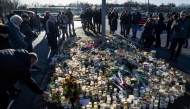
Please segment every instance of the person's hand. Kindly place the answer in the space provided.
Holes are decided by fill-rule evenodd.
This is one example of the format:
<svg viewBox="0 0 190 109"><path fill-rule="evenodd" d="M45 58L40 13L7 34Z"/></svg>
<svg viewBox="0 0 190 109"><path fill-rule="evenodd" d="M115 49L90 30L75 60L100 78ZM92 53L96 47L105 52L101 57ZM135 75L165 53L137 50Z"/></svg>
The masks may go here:
<svg viewBox="0 0 190 109"><path fill-rule="evenodd" d="M49 93L48 93L44 91L43 90L42 96L45 98L49 98Z"/></svg>
<svg viewBox="0 0 190 109"><path fill-rule="evenodd" d="M177 26L178 24L179 23L175 21L174 24L175 25Z"/></svg>

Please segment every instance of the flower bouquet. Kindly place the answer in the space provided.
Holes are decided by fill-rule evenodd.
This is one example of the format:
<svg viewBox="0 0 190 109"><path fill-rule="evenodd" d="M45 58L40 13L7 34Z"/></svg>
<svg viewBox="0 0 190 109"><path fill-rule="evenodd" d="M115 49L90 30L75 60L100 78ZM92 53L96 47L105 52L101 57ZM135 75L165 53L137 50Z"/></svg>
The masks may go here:
<svg viewBox="0 0 190 109"><path fill-rule="evenodd" d="M71 104L72 102L72 107L74 107L74 101L76 104L79 100L79 96L83 93L82 90L80 83L77 83L77 81L75 77L71 74L69 75L64 76L65 80L66 81L62 83L63 89L63 94L67 99Z"/></svg>

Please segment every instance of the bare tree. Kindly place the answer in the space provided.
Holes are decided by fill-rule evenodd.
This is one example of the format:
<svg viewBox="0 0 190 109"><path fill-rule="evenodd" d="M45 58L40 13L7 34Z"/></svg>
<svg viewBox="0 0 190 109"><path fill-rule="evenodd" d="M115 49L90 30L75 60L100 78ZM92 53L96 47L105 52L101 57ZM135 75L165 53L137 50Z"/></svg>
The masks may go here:
<svg viewBox="0 0 190 109"><path fill-rule="evenodd" d="M14 8L16 9L20 6L18 5L21 5L21 1L19 0L11 0L12 3Z"/></svg>

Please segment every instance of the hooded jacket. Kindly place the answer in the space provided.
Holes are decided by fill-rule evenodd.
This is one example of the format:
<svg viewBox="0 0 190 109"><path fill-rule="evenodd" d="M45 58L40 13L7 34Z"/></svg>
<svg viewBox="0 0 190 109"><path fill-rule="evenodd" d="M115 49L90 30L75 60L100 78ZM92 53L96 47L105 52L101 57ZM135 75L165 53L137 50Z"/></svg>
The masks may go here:
<svg viewBox="0 0 190 109"><path fill-rule="evenodd" d="M15 27L12 22L7 22L6 24L9 28L10 32L8 36L9 40L11 44L11 47L14 49L23 49L27 47L28 45L24 40L24 39L19 29L20 28Z"/></svg>
<svg viewBox="0 0 190 109"><path fill-rule="evenodd" d="M7 50L0 50L0 60L1 58L0 65L0 70L1 68L0 75L0 93L8 90L19 80L23 80L30 89L35 93L41 95L43 92L38 86L34 80L33 80L31 76L30 71L31 58L29 54L26 50L21 49L17 50L9 49L5 49Z"/></svg>

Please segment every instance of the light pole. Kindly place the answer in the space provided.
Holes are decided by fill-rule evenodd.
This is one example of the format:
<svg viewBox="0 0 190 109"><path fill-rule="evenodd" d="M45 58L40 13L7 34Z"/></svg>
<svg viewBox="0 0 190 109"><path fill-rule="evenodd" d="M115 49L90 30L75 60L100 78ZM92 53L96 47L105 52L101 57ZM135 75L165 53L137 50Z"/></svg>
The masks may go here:
<svg viewBox="0 0 190 109"><path fill-rule="evenodd" d="M105 24L106 20L105 22L106 18L106 0L102 0L102 43L106 42L105 41L105 39L106 33L105 35L106 31L105 33L106 29L105 30L106 27L106 22Z"/></svg>

